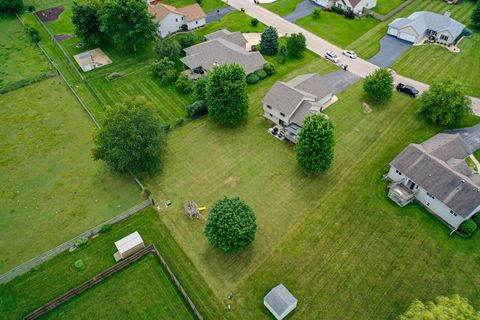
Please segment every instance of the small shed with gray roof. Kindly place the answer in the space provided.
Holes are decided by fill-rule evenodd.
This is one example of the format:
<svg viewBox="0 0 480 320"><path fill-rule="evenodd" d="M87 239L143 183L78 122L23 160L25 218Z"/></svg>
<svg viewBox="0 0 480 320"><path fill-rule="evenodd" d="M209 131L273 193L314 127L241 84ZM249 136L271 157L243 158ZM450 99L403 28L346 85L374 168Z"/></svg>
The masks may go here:
<svg viewBox="0 0 480 320"><path fill-rule="evenodd" d="M241 33L230 33L226 30L222 30L206 35L207 41L184 49L186 56L180 59L189 69L185 72L190 78L195 79L203 74L212 70L215 66L219 65L235 63L241 66L247 75L263 68L267 62L259 52L248 52L245 48L246 40Z"/></svg>
<svg viewBox="0 0 480 320"><path fill-rule="evenodd" d="M414 199L418 201L454 230L480 210L480 175L474 171L466 164L465 160L472 152L460 134L441 133L420 144L411 144L400 153L391 163L388 178L393 182L390 186L389 197L399 205L404 206Z"/></svg>
<svg viewBox="0 0 480 320"><path fill-rule="evenodd" d="M449 45L455 42L460 36L465 28L465 25L462 24L451 18L449 12L447 12L443 15L427 11L413 12L408 18L398 18L389 24L388 34L412 43L417 43L426 37L440 42Z"/></svg>
<svg viewBox="0 0 480 320"><path fill-rule="evenodd" d="M298 301L288 290L282 283L271 290L264 298L264 304L269 311L274 315L277 320L283 319L291 312L296 308Z"/></svg>
<svg viewBox="0 0 480 320"><path fill-rule="evenodd" d="M298 135L305 119L308 115L322 112L330 104L335 101L333 94L334 89L332 85L320 75L316 73L307 74L301 75L287 82L278 81L274 85L263 99L264 117L285 129L285 137L296 144Z"/></svg>

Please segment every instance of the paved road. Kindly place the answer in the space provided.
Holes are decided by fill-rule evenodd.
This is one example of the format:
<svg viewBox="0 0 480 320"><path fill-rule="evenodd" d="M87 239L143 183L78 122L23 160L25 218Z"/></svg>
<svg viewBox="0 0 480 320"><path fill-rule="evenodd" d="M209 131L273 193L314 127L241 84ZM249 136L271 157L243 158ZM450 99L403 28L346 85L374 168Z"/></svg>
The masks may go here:
<svg viewBox="0 0 480 320"><path fill-rule="evenodd" d="M327 51L331 51L342 57L342 49L328 42L314 34L262 7L258 5L254 4L253 0L228 0L228 4L238 9L243 8L247 14L257 19L267 25L275 27L282 34L302 33L306 36L307 48L321 56ZM343 59L348 65L348 70L357 76L364 78L379 68L378 66L370 62L360 58L354 59L349 59L347 63L344 57ZM430 87L426 84L400 75L395 75L394 79L396 83L403 83L411 85L415 87L420 91L425 91ZM473 110L476 115L480 115L480 98L472 98Z"/></svg>
<svg viewBox="0 0 480 320"><path fill-rule="evenodd" d="M381 50L375 56L368 60L370 62L378 66L383 67L389 67L404 53L412 46L412 43L405 41L389 35L385 35L380 41Z"/></svg>
<svg viewBox="0 0 480 320"><path fill-rule="evenodd" d="M294 22L304 17L309 15L314 11L315 5L312 0L305 0L297 5L294 11L288 14L283 16L283 18L291 22Z"/></svg>

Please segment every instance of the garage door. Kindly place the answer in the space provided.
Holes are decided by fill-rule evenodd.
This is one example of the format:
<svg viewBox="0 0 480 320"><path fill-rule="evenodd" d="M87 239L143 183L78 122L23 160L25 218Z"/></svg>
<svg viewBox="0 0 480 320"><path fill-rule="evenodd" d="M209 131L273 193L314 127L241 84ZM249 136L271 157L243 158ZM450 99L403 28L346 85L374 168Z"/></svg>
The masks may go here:
<svg viewBox="0 0 480 320"><path fill-rule="evenodd" d="M397 36L398 34L398 30L394 28L391 28L391 26L388 30L388 34L393 36Z"/></svg>
<svg viewBox="0 0 480 320"><path fill-rule="evenodd" d="M398 34L398 38L404 40L409 41L407 42L412 42L412 43L416 42L416 37L413 35L412 35L405 33L401 32Z"/></svg>

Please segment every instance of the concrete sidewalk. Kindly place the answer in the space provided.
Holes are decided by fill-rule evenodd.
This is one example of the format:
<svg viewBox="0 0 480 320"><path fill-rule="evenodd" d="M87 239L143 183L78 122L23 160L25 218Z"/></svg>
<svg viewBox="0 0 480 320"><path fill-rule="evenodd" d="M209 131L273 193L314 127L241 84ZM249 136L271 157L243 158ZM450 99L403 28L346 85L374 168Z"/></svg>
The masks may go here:
<svg viewBox="0 0 480 320"><path fill-rule="evenodd" d="M254 3L253 0L228 0L228 4L240 10L243 8L248 15L257 19L268 26L273 26L281 33L287 35L294 33L303 33L306 38L307 48L323 57L326 51L331 51L341 58L343 62L348 64L348 71L357 76L363 78L369 75L378 69L378 66L361 58L353 59L348 59L342 55L343 49L323 39L293 23L288 21L274 13ZM396 83L402 83L414 86L421 92L428 89L430 85L399 75L395 75L394 79ZM472 107L475 115L480 115L480 99L472 97Z"/></svg>

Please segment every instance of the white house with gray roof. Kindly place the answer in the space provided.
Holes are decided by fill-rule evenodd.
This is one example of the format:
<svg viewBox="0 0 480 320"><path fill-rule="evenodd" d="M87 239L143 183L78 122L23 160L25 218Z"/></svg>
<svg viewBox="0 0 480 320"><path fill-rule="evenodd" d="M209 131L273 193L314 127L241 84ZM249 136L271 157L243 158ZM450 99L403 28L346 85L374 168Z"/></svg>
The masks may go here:
<svg viewBox="0 0 480 320"><path fill-rule="evenodd" d="M390 168L387 176L393 182L389 187L389 197L399 205L403 207L415 199L455 231L465 220L469 219L480 210L480 175L476 173L466 164L465 160L472 152L460 134L441 133L420 144L411 144L400 153L390 164Z"/></svg>
<svg viewBox="0 0 480 320"><path fill-rule="evenodd" d="M285 131L285 137L293 143L297 143L297 138L303 124L305 117L311 114L320 113L326 106L332 102L334 89L330 83L317 73L313 73L299 76L288 82L277 81L264 98L263 103L264 114L265 118L282 127Z"/></svg>
<svg viewBox="0 0 480 320"><path fill-rule="evenodd" d="M356 14L360 14L366 9L373 9L377 4L377 0L312 0L317 4L325 8L330 8L334 6L342 9L346 11L352 11Z"/></svg>
<svg viewBox="0 0 480 320"><path fill-rule="evenodd" d="M296 308L298 301L288 290L282 283L271 290L264 298L264 304L268 310L272 313L277 320L283 319L291 312Z"/></svg>
<svg viewBox="0 0 480 320"><path fill-rule="evenodd" d="M388 34L403 40L413 43L417 43L426 37L448 45L454 43L461 34L466 26L451 18L449 12L447 12L443 15L427 11L413 12L408 18L398 18L389 24Z"/></svg>
<svg viewBox="0 0 480 320"><path fill-rule="evenodd" d="M241 66L247 75L263 68L267 62L259 52L248 52L245 47L247 42L243 35L239 32L232 33L226 30L222 30L206 35L207 41L184 49L186 56L180 59L189 69L186 73L194 79L211 70L218 65L235 63Z"/></svg>

